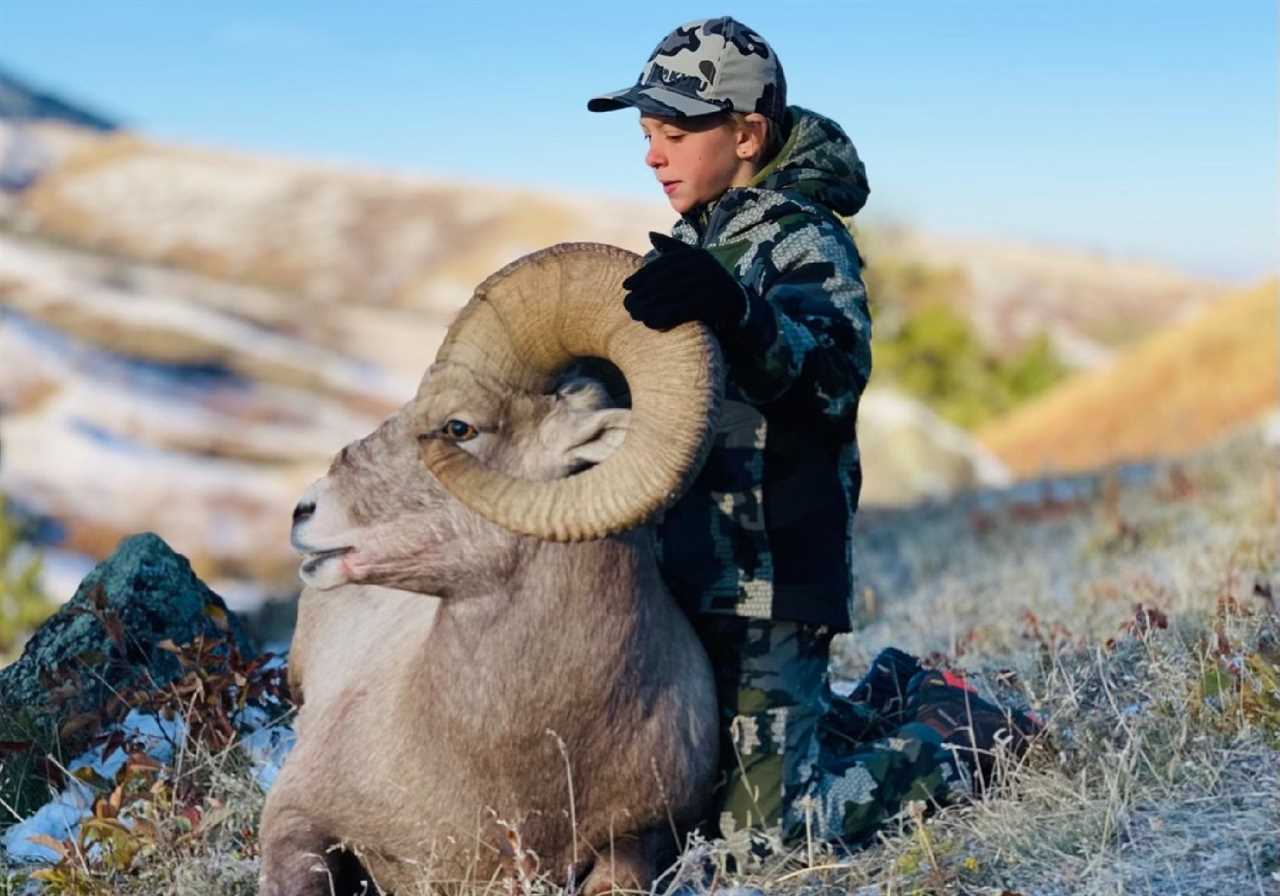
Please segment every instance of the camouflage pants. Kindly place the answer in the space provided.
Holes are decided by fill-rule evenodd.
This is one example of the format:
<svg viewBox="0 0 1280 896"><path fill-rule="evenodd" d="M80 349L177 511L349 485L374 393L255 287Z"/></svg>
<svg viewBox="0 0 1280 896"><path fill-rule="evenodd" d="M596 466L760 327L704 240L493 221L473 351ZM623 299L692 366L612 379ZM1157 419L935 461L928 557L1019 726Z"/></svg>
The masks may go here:
<svg viewBox="0 0 1280 896"><path fill-rule="evenodd" d="M717 798L721 833L731 841L751 830L781 828L783 839L796 842L809 836L853 846L867 838L911 800L941 803L954 796L970 793L966 777L936 731L920 723L895 724L871 707L831 693L827 671L832 633L827 627L727 616L703 616L694 623L713 663L720 706L722 750Z"/></svg>

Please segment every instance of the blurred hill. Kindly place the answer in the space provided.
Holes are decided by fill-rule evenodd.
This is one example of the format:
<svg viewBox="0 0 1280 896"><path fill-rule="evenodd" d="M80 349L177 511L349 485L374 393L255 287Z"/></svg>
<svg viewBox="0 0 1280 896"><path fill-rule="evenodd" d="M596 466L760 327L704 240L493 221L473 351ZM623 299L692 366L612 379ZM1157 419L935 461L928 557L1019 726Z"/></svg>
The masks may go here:
<svg viewBox="0 0 1280 896"><path fill-rule="evenodd" d="M118 122L79 103L71 103L56 95L42 91L28 84L0 66L0 118L12 121L22 120L43 123L56 122L93 131L108 132L121 127Z"/></svg>
<svg viewBox="0 0 1280 896"><path fill-rule="evenodd" d="M667 230L674 216L664 202L547 193L439 178L397 176L209 149L158 144L134 133L115 131L116 123L0 72L0 126L22 124L49 161L39 180L17 194L4 219L8 227L83 249L291 293L306 301L420 309L455 308L477 281L518 255L558 240L597 239L644 252L646 230ZM1090 367L1107 360L1114 349L1193 311L1223 291L1222 285L1142 262L1044 246L940 236L904 227L883 225L857 232L878 306L878 328L891 334L915 314L940 304L960 316L990 355L1005 360L1040 339L1046 339L1057 361L1068 368Z"/></svg>
<svg viewBox="0 0 1280 896"><path fill-rule="evenodd" d="M98 112L31 86L0 67L0 210L8 205L4 194L30 185L43 171L47 170L77 147L103 134L117 130L120 126L118 122Z"/></svg>
<svg viewBox="0 0 1280 896"><path fill-rule="evenodd" d="M294 588L294 560L286 529L294 499L340 446L365 433L410 396L456 310L485 276L524 253L560 241L593 240L645 251L647 230L667 230L673 217L665 203L563 195L438 178L412 177L196 147L159 144L133 132L77 126L74 114L36 121L32 108L62 108L47 96L0 109L0 138L22 141L38 164L0 191L0 491L44 524L44 539L79 556L104 557L127 532L156 529L225 595ZM962 428L1039 395L1051 383L1213 298L1221 287L1169 272L1068 253L950 240L888 228L858 233L876 313L876 375L860 415L866 504L895 504L1008 481L1008 469ZM74 582L83 569L72 564L65 577Z"/></svg>
<svg viewBox="0 0 1280 896"><path fill-rule="evenodd" d="M1273 282L1222 299L1193 318L1152 335L1107 367L1077 376L1021 410L980 430L979 439L1017 474L1084 470L1127 460L1185 455L1280 406L1280 285Z"/></svg>
<svg viewBox="0 0 1280 896"><path fill-rule="evenodd" d="M1006 240L997 241L932 234L908 228L886 227L868 233L864 243L871 265L889 263L883 286L899 295L901 314L938 301L956 309L972 324L979 339L1003 355L1019 350L1043 334L1064 364L1071 368L1091 367L1109 360L1114 352L1166 324L1186 317L1226 291L1228 286L1141 260ZM922 288L921 280L933 280L932 288Z"/></svg>
<svg viewBox="0 0 1280 896"><path fill-rule="evenodd" d="M644 250L647 230L669 228L672 213L652 204L553 197L525 190L326 168L313 164L186 147L160 145L122 133L87 145L51 170L21 196L12 216L16 228L83 249L275 290L311 305L351 304L449 313L465 299L478 281L513 259L554 242L592 239Z"/></svg>
<svg viewBox="0 0 1280 896"><path fill-rule="evenodd" d="M1202 280L1144 262L1014 242L955 238L887 226L876 229L856 228L867 263L866 276L873 309L876 382L892 384L925 403L949 421L969 430L998 418L1031 401L1075 371L1105 364L1145 335L1196 312L1225 292L1224 284Z"/></svg>
<svg viewBox="0 0 1280 896"><path fill-rule="evenodd" d="M445 322L479 280L502 265L535 248L565 240L598 240L645 252L645 232L668 229L673 215L665 205L603 197L572 196L335 168L289 160L158 144L124 133L85 142L62 156L0 216L11 230L111 257L187 271L217 280L257 286L289 298L290 307L404 309ZM1192 313L1222 292L1222 286L1144 264L1006 243L965 241L887 228L859 231L876 318L878 380L924 402L952 422L969 429L1034 397L1071 370L1104 363L1118 350L1151 330Z"/></svg>

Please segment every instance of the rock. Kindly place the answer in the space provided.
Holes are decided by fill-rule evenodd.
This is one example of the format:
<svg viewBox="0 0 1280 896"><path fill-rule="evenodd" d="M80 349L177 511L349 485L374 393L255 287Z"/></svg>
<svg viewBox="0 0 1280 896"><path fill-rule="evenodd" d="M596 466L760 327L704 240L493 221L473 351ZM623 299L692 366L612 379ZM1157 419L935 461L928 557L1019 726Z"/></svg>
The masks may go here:
<svg viewBox="0 0 1280 896"><path fill-rule="evenodd" d="M95 683L84 695L86 705L95 705L113 688L118 689L141 677L144 667L159 686L175 678L179 667L173 656L155 646L166 638L177 644L187 644L199 634L217 638L228 632L244 655L252 654L252 646L238 619L228 611L223 600L195 576L188 561L151 532L125 538L114 553L84 578L74 597L32 636L18 661L0 671L0 703L28 706L44 702L45 688L39 680L41 672L50 673L88 653L127 659L132 667L126 674ZM124 657L103 622L103 617L118 619L125 642Z"/></svg>
<svg viewBox="0 0 1280 896"><path fill-rule="evenodd" d="M902 505L926 499L942 499L960 490L1009 485L1010 473L997 458L968 433L943 419L924 404L892 389L880 387L867 390L862 398L859 409L858 431L863 473L862 505Z"/></svg>
<svg viewBox="0 0 1280 896"><path fill-rule="evenodd" d="M0 795L21 811L45 799L45 785L35 774L46 752L68 756L77 753L97 731L93 724L68 726L69 720L90 719L107 703L111 695L142 686L162 687L180 677L181 670L175 656L158 646L167 640L182 646L201 636L233 643L244 657L255 651L239 620L228 610L223 600L195 576L188 561L151 532L125 538L114 553L84 578L74 597L37 630L16 662L0 670Z"/></svg>

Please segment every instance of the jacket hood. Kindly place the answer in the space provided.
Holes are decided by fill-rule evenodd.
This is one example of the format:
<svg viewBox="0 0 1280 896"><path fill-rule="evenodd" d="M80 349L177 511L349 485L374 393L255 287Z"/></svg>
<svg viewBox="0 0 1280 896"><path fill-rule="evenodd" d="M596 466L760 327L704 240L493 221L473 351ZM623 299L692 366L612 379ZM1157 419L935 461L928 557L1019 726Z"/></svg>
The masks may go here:
<svg viewBox="0 0 1280 896"><path fill-rule="evenodd" d="M750 187L795 192L828 207L841 216L852 216L864 206L870 191L865 169L851 140L837 123L814 112L792 105L788 110L790 125L789 135L774 160L761 170L751 182Z"/></svg>

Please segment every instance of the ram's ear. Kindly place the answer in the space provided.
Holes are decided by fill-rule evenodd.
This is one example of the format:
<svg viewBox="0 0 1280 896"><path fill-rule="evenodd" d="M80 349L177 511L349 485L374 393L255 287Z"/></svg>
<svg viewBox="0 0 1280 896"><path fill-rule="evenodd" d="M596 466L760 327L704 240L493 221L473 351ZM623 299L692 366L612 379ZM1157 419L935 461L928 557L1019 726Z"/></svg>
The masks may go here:
<svg viewBox="0 0 1280 896"><path fill-rule="evenodd" d="M622 445L627 432L631 411L626 409L609 408L598 410L578 412L572 415L573 424L568 434L563 454L565 466L570 473L601 463Z"/></svg>

